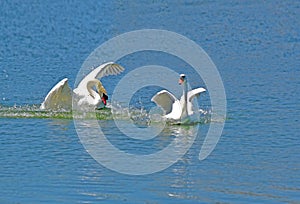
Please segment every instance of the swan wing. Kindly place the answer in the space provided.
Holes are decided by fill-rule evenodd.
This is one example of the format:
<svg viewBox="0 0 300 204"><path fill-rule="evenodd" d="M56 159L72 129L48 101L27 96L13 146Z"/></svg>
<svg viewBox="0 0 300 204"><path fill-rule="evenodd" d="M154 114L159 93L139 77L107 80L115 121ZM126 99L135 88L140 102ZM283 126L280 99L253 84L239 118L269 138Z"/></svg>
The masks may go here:
<svg viewBox="0 0 300 204"><path fill-rule="evenodd" d="M49 92L42 103L40 107L41 110L49 109L53 110L62 109L70 110L72 106L72 92L68 84L68 79L66 78L64 78L53 87Z"/></svg>
<svg viewBox="0 0 300 204"><path fill-rule="evenodd" d="M112 62L108 62L99 66L92 71L86 76L82 79L78 86L74 91L76 94L81 95L88 95L86 87L88 82L95 79L100 79L103 77L111 75L116 75L124 71L124 68L120 65L116 63Z"/></svg>
<svg viewBox="0 0 300 204"><path fill-rule="evenodd" d="M187 105L188 115L192 115L193 113L193 104L192 102L195 96L199 96L200 94L201 93L206 91L206 89L202 88L196 88L198 89L194 89L188 92L187 95Z"/></svg>
<svg viewBox="0 0 300 204"><path fill-rule="evenodd" d="M106 76L112 75L116 75L124 71L125 69L120 65L116 63L112 62L108 62L108 63L103 64L98 67L94 70L96 75L95 78L99 78L99 79Z"/></svg>
<svg viewBox="0 0 300 204"><path fill-rule="evenodd" d="M180 118L181 113L182 109L179 101L175 96L166 90L162 90L153 96L151 100L152 101L154 102L163 109L164 113L167 117L168 118L176 119Z"/></svg>
<svg viewBox="0 0 300 204"><path fill-rule="evenodd" d="M202 88L196 88L198 89L194 89L188 92L187 97L189 102L191 102L195 96L199 96L200 94L201 93L206 91L206 89Z"/></svg>

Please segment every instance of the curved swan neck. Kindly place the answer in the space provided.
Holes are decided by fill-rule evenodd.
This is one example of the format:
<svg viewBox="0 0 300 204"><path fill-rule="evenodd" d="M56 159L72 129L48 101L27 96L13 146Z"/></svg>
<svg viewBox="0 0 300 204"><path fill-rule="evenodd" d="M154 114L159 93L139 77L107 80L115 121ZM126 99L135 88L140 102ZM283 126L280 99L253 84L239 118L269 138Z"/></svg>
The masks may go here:
<svg viewBox="0 0 300 204"><path fill-rule="evenodd" d="M90 87L87 87L87 89L90 95L94 98L95 98L96 94L95 96L96 92Z"/></svg>
<svg viewBox="0 0 300 204"><path fill-rule="evenodd" d="M98 93L94 90L92 88L93 86L97 86L95 87L99 86L100 82L99 80L92 80L88 82L87 85L87 90L92 97L95 98L96 98L96 96Z"/></svg>

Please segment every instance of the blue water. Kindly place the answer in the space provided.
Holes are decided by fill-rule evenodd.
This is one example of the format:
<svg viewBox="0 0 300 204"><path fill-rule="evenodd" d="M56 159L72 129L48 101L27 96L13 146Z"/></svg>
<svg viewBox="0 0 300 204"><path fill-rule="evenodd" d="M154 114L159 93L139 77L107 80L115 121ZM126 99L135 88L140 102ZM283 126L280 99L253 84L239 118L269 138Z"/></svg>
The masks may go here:
<svg viewBox="0 0 300 204"><path fill-rule="evenodd" d="M198 160L199 151L210 123L199 123L199 134L189 151L175 164L163 171L153 174L141 176L123 175L110 170L97 163L86 151L79 140L72 119L0 118L0 203L100 203L191 203L300 203L299 151L300 79L300 23L299 19L300 7L299 1L255 1L191 1L183 2L165 1L161 2L137 1L120 2L116 1L63 2L33 1L20 2L16 1L1 1L0 10L0 106L10 107L40 104L53 85L64 77L69 77L71 87L83 62L92 51L107 40L125 32L147 28L165 29L184 35L197 43L207 52L220 72L226 92L227 102L227 116L222 136L214 151L203 161ZM126 68L125 74L136 67L149 64L158 64L170 67L179 72L188 70L186 64L179 60L151 53L139 53L134 57L125 58L119 61ZM112 120L101 121L102 125L110 129L111 141L120 146L126 144L126 139L117 129ZM157 149L152 149L141 140L124 146L131 152L137 152L145 147L150 152ZM112 92L118 81L123 75L102 80L108 92ZM164 134L170 134L161 142L163 146L185 127L175 126ZM209 94L204 94L199 104L205 109L210 109ZM154 92L152 90L140 96L145 107ZM192 87L204 85L190 73L190 82Z"/></svg>

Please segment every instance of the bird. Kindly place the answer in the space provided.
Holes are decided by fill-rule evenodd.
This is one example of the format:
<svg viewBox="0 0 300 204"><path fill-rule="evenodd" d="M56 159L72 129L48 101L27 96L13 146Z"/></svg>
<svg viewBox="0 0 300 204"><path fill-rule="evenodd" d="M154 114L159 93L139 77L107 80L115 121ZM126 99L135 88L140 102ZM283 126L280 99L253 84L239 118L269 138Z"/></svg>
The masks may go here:
<svg viewBox="0 0 300 204"><path fill-rule="evenodd" d="M77 100L77 105L82 106L90 106L96 109L103 107L107 105L107 92L99 79L106 76L113 75L117 75L125 70L122 66L116 63L112 62L108 62L101 65L97 67L81 80L77 87L72 91L68 83L68 78L64 78L59 82L50 90L42 103L40 107L41 110L72 110L72 96Z"/></svg>
<svg viewBox="0 0 300 204"><path fill-rule="evenodd" d="M198 88L188 91L188 89L187 78L185 74L180 74L179 83L182 87L183 91L183 93L179 101L173 94L166 90L162 90L155 94L151 99L152 102L156 103L157 106L161 107L164 113L163 114L163 118L164 118L171 121L176 121L180 123L191 122L193 114L194 115L195 114L193 110L193 103L192 103L195 96L199 96L201 92L202 93L206 91L206 89L201 87L202 88Z"/></svg>

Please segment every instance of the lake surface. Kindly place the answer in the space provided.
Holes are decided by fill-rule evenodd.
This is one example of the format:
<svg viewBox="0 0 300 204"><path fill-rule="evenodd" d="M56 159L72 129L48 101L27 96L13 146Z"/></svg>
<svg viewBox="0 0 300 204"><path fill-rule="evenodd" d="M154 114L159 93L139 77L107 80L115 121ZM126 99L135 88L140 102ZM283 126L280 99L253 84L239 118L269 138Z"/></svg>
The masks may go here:
<svg viewBox="0 0 300 204"><path fill-rule="evenodd" d="M21 2L10 1L1 3L0 12L0 192L0 203L184 203L300 203L300 151L299 129L300 71L300 3L296 1L223 1L175 1L151 2L147 1L129 2L113 1L108 2L96 1L63 3L65 2L31 1ZM169 125L155 141L136 140L128 139L117 128L113 119L101 120L99 123L113 144L126 151L137 154L148 154L163 148L171 141L181 137L187 137L189 129L198 128L198 134L190 149L175 164L160 172L139 176L121 174L106 168L93 159L83 146L78 136L72 119L68 116L54 117L50 115L39 117L34 113L52 86L64 77L68 77L71 87L75 82L77 74L85 60L93 50L106 41L120 34L134 30L151 28L168 30L181 34L194 41L205 50L217 67L224 84L227 100L227 115L222 135L213 152L203 162L198 159L200 149L211 122L206 121L191 127ZM118 60L126 70L122 75L104 78L102 81L108 92L112 93L119 80L136 67L152 64L157 64L169 67L179 73L186 72L192 87L205 86L184 62L161 53L141 53ZM149 100L159 87L150 88L137 93L131 102L138 110L142 108L148 109L155 105ZM199 107L207 111L211 110L209 94L205 93L199 98Z"/></svg>

